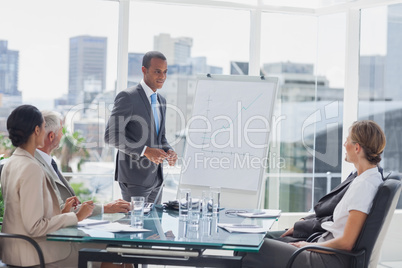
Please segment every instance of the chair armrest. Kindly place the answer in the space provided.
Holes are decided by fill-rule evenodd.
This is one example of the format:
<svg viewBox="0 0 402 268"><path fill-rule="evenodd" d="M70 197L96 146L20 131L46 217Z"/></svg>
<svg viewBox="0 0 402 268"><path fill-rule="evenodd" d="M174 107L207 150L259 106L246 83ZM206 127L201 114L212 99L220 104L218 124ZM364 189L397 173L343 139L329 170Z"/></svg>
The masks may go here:
<svg viewBox="0 0 402 268"><path fill-rule="evenodd" d="M342 250L326 247L314 245L311 245L300 248L293 253L287 264L286 268L291 268L293 264L293 263L299 254L306 250L315 249L315 250L326 251L326 252L339 254L357 258L358 257L364 256L365 252L364 250L357 252L353 252Z"/></svg>
<svg viewBox="0 0 402 268"><path fill-rule="evenodd" d="M0 238L13 238L20 239L24 240L28 242L34 247L37 252L39 258L40 266L41 268L45 268L45 263L43 253L39 245L36 241L31 238L27 236L16 234L0 233Z"/></svg>
<svg viewBox="0 0 402 268"><path fill-rule="evenodd" d="M318 232L314 233L307 238L306 241L307 242L316 242L319 238L324 232Z"/></svg>

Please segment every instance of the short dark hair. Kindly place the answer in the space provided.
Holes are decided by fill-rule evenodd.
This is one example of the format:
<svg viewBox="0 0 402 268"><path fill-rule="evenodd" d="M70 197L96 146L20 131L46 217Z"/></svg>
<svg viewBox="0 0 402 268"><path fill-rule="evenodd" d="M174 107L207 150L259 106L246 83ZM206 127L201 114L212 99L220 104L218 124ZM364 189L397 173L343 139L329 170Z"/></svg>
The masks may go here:
<svg viewBox="0 0 402 268"><path fill-rule="evenodd" d="M166 58L161 52L157 51L149 51L144 55L142 63L142 66L148 69L150 67L150 63L153 57L154 58L158 58L162 60L166 61Z"/></svg>
<svg viewBox="0 0 402 268"><path fill-rule="evenodd" d="M43 117L41 113L35 106L29 105L21 105L14 109L11 113L7 120L7 129L9 133L9 137L12 143L16 148L26 143L31 135L35 130L36 126L42 127L41 126L43 122Z"/></svg>

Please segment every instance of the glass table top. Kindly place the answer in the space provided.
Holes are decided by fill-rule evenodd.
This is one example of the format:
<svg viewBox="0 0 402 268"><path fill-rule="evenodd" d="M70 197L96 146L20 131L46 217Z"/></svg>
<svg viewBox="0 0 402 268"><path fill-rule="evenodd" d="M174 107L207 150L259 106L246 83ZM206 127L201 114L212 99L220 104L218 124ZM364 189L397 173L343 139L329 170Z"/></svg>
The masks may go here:
<svg viewBox="0 0 402 268"><path fill-rule="evenodd" d="M193 248L206 249L223 249L243 251L258 251L266 233L251 234L249 233L230 233L218 227L218 223L243 224L249 224L262 226L267 232L278 218L244 218L232 213L225 213L225 210L220 211L218 215L214 217L201 217L198 224L192 224L188 221L179 220L179 213L175 210L164 210L159 206L148 214L144 216L144 223L143 228L149 231L135 233L131 232L109 232L102 229L100 224L98 228L83 228L76 226L61 229L49 234L46 239L56 241L91 242L125 245L144 245ZM120 213L114 214L105 214L91 217L91 219L100 219L123 224L130 225L130 215ZM258 210L247 210L253 212Z"/></svg>

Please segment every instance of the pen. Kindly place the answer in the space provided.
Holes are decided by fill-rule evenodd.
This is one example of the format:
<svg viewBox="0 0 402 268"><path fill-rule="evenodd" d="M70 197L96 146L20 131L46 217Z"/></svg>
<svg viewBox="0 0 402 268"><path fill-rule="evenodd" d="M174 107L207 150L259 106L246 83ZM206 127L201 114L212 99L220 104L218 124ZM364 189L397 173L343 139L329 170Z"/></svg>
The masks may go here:
<svg viewBox="0 0 402 268"><path fill-rule="evenodd" d="M245 225L239 224L235 224L228 227L238 227L242 228L240 227L247 228L260 228L260 226L256 225Z"/></svg>
<svg viewBox="0 0 402 268"><path fill-rule="evenodd" d="M256 212L251 215L262 215L266 213L264 212Z"/></svg>

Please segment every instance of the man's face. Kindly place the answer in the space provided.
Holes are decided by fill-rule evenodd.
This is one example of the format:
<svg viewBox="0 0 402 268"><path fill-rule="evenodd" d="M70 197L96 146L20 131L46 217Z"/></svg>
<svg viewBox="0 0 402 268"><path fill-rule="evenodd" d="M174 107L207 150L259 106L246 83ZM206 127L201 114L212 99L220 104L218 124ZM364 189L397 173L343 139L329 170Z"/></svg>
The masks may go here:
<svg viewBox="0 0 402 268"><path fill-rule="evenodd" d="M154 92L158 89L162 88L163 85L166 79L167 73L167 62L168 61L157 58L152 58L150 62L150 65L148 69L144 67L142 67L142 71L144 76L144 81Z"/></svg>
<svg viewBox="0 0 402 268"><path fill-rule="evenodd" d="M44 148L43 147L45 143L46 130L45 129L45 120L43 120L43 122L39 129L39 131L40 131L37 139L38 141L38 146L36 147L40 148Z"/></svg>
<svg viewBox="0 0 402 268"><path fill-rule="evenodd" d="M60 128L58 132L54 134L58 134L55 137L54 142L53 140L54 148L58 148L60 143L60 141L63 135L62 128L63 130L63 126L62 121L60 127Z"/></svg>

